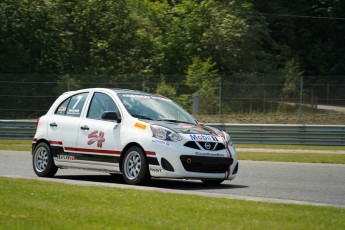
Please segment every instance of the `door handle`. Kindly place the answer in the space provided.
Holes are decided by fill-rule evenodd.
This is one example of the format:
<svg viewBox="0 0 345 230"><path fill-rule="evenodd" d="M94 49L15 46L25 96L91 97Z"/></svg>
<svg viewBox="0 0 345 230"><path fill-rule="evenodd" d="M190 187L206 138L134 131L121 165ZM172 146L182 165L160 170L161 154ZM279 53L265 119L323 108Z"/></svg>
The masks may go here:
<svg viewBox="0 0 345 230"><path fill-rule="evenodd" d="M89 127L87 125L85 125L79 128L82 130L89 130Z"/></svg>
<svg viewBox="0 0 345 230"><path fill-rule="evenodd" d="M49 124L51 125L49 126L53 127L57 127L57 124L54 122Z"/></svg>

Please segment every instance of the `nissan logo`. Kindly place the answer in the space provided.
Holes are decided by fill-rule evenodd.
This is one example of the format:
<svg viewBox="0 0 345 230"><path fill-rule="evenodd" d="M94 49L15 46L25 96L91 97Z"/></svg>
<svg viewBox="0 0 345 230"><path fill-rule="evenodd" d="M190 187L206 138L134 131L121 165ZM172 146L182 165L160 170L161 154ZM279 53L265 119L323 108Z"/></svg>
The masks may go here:
<svg viewBox="0 0 345 230"><path fill-rule="evenodd" d="M207 141L204 145L204 147L208 150L212 149L211 148L211 144L208 142Z"/></svg>

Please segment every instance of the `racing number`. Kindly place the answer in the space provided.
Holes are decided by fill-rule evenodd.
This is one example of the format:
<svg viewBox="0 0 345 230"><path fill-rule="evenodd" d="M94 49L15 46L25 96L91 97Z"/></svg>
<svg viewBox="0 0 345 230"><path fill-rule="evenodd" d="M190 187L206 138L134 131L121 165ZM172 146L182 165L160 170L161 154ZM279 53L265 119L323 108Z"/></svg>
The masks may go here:
<svg viewBox="0 0 345 230"><path fill-rule="evenodd" d="M76 102L72 108L75 109L78 104L83 97L82 95L78 95L77 97L77 101Z"/></svg>

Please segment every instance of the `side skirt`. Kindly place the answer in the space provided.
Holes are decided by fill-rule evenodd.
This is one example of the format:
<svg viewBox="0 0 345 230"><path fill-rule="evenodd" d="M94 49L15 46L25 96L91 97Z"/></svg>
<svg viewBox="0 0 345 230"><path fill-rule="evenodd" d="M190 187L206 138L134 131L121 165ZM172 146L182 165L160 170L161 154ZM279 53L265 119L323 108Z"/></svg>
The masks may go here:
<svg viewBox="0 0 345 230"><path fill-rule="evenodd" d="M114 173L118 173L120 172L120 168L118 163L97 162L91 161L90 162L79 160L73 160L73 162L62 160L57 160L57 158L54 158L55 163L57 167L62 168L72 168L83 169L101 171Z"/></svg>

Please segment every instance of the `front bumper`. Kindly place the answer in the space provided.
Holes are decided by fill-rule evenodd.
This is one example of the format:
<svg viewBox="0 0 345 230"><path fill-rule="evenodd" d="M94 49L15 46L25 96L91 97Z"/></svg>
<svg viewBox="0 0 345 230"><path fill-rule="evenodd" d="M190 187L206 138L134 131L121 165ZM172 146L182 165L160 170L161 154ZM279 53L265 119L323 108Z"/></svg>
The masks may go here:
<svg viewBox="0 0 345 230"><path fill-rule="evenodd" d="M147 156L150 157L155 157L160 165L153 165L149 164L150 173L152 177L176 178L193 179L226 179L231 180L236 177L238 165L235 147L231 146L226 149L211 151L207 151L200 149L199 150L184 146L185 141L177 142L166 142L154 140L145 148L155 153L155 156Z"/></svg>

